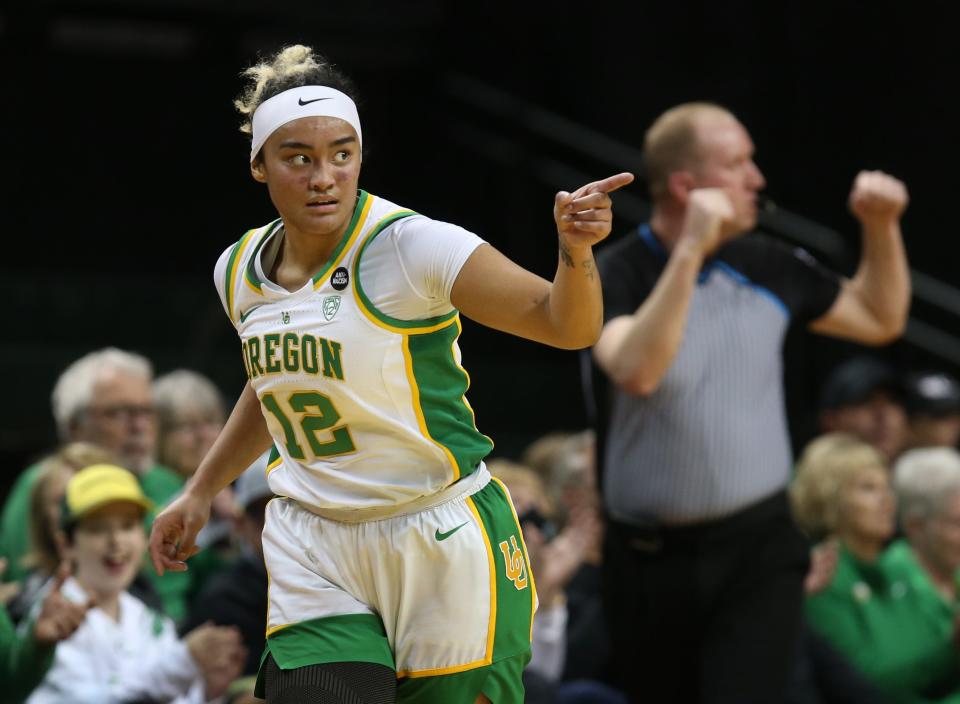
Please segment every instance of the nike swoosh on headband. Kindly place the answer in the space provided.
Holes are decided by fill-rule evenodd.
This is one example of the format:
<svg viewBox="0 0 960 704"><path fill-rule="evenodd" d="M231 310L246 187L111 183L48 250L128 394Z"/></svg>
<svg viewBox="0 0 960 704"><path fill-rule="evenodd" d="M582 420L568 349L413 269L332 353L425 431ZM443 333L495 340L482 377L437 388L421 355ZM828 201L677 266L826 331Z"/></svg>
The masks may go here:
<svg viewBox="0 0 960 704"><path fill-rule="evenodd" d="M314 102L331 99L328 97L323 97L321 98L313 99L305 101L301 98L298 99L298 103L300 106L304 106Z"/></svg>

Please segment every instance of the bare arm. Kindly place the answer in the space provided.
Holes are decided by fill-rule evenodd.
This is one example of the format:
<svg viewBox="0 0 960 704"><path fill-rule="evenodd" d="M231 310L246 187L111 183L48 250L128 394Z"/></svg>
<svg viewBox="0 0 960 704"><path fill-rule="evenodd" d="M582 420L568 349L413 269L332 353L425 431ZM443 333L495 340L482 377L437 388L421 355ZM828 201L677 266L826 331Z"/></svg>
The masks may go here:
<svg viewBox="0 0 960 704"><path fill-rule="evenodd" d="M248 380L223 429L188 484L187 490L210 500L233 481L272 445L272 440L263 417L258 398Z"/></svg>
<svg viewBox="0 0 960 704"><path fill-rule="evenodd" d="M559 236L559 262L553 282L549 282L513 263L490 245L477 248L461 269L451 292L451 303L468 317L489 327L561 348L574 349L590 346L596 340L602 323L602 294L591 247L610 233L612 217L609 193L631 182L634 176L624 173L585 186L573 193L559 193L556 198L554 214Z"/></svg>
<svg viewBox="0 0 960 704"><path fill-rule="evenodd" d="M726 195L716 189L698 189L692 191L682 233L671 253L668 263L651 293L634 314L615 318L605 325L593 352L598 364L616 384L632 395L648 395L655 390L672 363L680 347L687 324L690 303L704 257L717 246L724 221L730 217L732 209Z"/></svg>
<svg viewBox="0 0 960 704"><path fill-rule="evenodd" d="M850 197L850 208L861 224L863 245L860 263L853 278L845 281L837 299L828 311L809 326L814 332L848 339L865 344L881 345L890 342L901 334L905 326L909 308L910 294L909 272L900 229L900 218L908 203L908 195L903 183L881 172L861 172L856 178Z"/></svg>
<svg viewBox="0 0 960 704"><path fill-rule="evenodd" d="M157 572L162 575L165 570L182 571L186 569L185 560L197 552L194 542L197 534L209 518L210 506L214 496L237 477L271 446L272 439L267 430L256 393L247 382L226 424L182 494L156 517L152 526L149 546L152 560Z"/></svg>

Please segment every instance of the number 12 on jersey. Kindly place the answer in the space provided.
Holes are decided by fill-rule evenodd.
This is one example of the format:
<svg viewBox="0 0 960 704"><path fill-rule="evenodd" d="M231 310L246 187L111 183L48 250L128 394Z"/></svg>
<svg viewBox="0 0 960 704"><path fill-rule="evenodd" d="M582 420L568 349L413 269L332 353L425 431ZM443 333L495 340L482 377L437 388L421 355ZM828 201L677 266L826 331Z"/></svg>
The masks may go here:
<svg viewBox="0 0 960 704"><path fill-rule="evenodd" d="M293 459L303 460L307 459L303 442L304 438L314 458L319 458L352 453L355 449L347 424L337 425L341 417L328 396L315 391L297 391L289 394L283 407L273 393L265 393L260 399L263 407L276 418L283 430L287 451ZM322 432L330 432L331 439L322 441L318 434ZM291 415L299 425L299 433L291 419Z"/></svg>

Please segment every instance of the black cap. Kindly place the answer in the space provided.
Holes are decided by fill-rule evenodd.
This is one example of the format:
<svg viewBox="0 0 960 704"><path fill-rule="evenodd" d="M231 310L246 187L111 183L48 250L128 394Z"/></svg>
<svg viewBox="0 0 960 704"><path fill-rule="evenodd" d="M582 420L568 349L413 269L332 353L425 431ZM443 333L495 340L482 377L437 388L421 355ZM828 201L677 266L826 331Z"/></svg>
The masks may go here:
<svg viewBox="0 0 960 704"><path fill-rule="evenodd" d="M960 383L952 376L944 372L923 372L909 375L905 384L904 405L909 415L916 415L943 416L960 413Z"/></svg>
<svg viewBox="0 0 960 704"><path fill-rule="evenodd" d="M899 400L903 393L902 385L895 371L890 365L870 357L856 357L841 364L832 371L821 388L820 405L821 410L841 408L858 405L867 401L872 394L878 391L886 391Z"/></svg>

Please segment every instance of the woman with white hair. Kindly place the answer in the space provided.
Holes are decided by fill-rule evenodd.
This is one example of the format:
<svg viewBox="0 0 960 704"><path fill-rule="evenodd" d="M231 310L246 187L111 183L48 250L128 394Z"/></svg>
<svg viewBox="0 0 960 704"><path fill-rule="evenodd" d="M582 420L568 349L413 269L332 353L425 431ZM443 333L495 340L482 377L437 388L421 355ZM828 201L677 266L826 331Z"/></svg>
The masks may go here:
<svg viewBox="0 0 960 704"><path fill-rule="evenodd" d="M158 455L161 463L177 472L184 479L188 479L194 473L221 430L225 420L224 402L217 386L205 376L191 370L177 369L156 379L153 388L158 424Z"/></svg>
<svg viewBox="0 0 960 704"><path fill-rule="evenodd" d="M797 521L812 537L837 541L837 570L826 587L806 600L806 617L811 628L824 637L893 702L960 702L960 661L954 644L952 619L945 620L931 602L931 590L917 579L917 569L904 569L903 559L885 546L893 535L896 501L883 458L874 448L846 434L829 434L812 441L801 456L791 494Z"/></svg>
<svg viewBox="0 0 960 704"><path fill-rule="evenodd" d="M960 453L951 448L937 447L911 450L901 456L895 466L894 485L900 507L900 520L906 539L897 542L889 549L889 559L901 567L911 578L917 588L929 596L932 610L939 613L943 619L946 630L952 633L954 614L958 606L957 578L960 567Z"/></svg>

